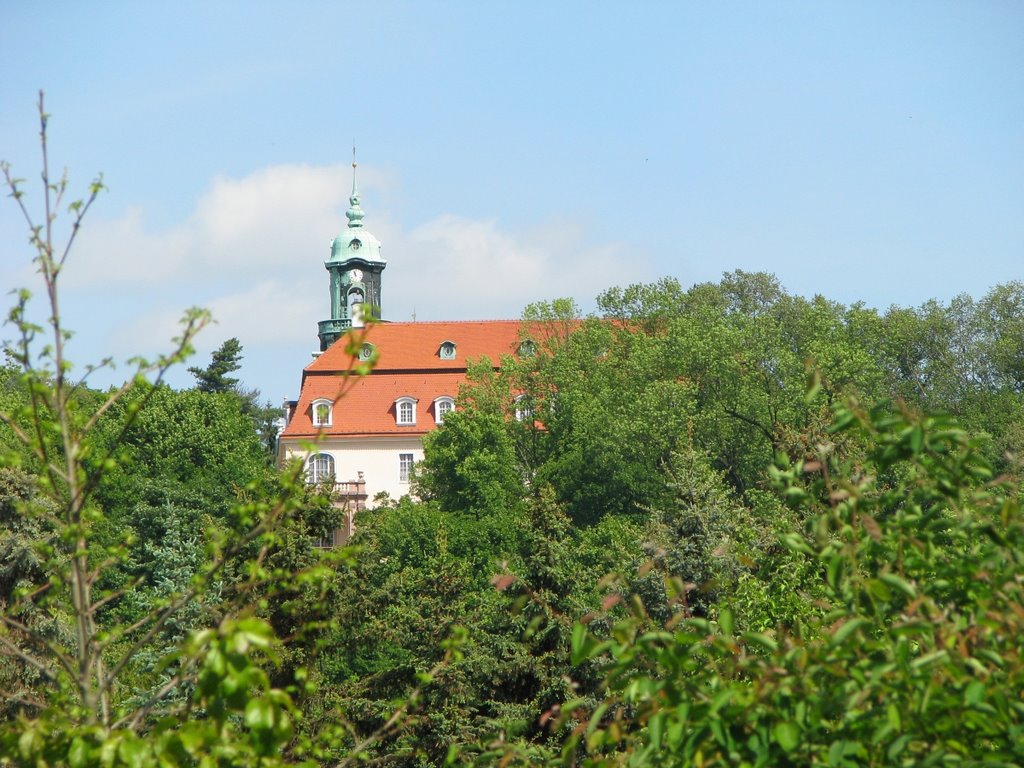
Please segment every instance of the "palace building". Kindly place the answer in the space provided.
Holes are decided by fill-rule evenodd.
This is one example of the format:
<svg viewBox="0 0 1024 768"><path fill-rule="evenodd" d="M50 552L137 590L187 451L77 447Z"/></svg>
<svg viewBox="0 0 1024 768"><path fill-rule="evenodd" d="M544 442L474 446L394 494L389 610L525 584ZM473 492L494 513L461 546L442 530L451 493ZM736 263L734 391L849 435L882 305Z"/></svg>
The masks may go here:
<svg viewBox="0 0 1024 768"><path fill-rule="evenodd" d="M456 403L459 387L466 377L468 363L486 358L496 367L502 356L522 352L521 321L388 322L382 315L382 275L386 266L379 240L365 229L354 169L347 228L332 241L330 256L325 265L329 275L331 317L318 323L320 351L303 371L299 399L286 403L286 424L279 437L278 456L281 463L299 455L306 464L309 482L334 482L339 501L348 510L345 526L334 534L336 543L351 535L353 515L383 493L395 499L409 493L412 466L423 457L423 436L440 425Z"/></svg>

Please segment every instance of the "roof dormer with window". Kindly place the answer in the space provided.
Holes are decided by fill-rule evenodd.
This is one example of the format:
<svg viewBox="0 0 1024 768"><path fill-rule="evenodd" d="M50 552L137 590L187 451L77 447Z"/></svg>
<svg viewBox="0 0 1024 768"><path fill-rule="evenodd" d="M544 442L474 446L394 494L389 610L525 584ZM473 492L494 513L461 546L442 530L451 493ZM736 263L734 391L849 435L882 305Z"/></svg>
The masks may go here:
<svg viewBox="0 0 1024 768"><path fill-rule="evenodd" d="M434 417L436 425L442 425L447 414L454 410L455 404L454 398L450 396L444 395L435 399L433 404L434 410Z"/></svg>
<svg viewBox="0 0 1024 768"><path fill-rule="evenodd" d="M537 343L532 339L528 338L521 340L517 348L517 353L519 357L524 358L533 357L537 352Z"/></svg>
<svg viewBox="0 0 1024 768"><path fill-rule="evenodd" d="M455 342L448 340L442 342L438 350L438 355L441 360L452 360L456 359L456 346Z"/></svg>
<svg viewBox="0 0 1024 768"><path fill-rule="evenodd" d="M405 396L397 399L394 405L397 426L416 426L416 412L417 400L412 397Z"/></svg>
<svg viewBox="0 0 1024 768"><path fill-rule="evenodd" d="M311 416L313 427L328 427L332 426L333 418L333 401L326 399L317 399L312 402L311 407Z"/></svg>

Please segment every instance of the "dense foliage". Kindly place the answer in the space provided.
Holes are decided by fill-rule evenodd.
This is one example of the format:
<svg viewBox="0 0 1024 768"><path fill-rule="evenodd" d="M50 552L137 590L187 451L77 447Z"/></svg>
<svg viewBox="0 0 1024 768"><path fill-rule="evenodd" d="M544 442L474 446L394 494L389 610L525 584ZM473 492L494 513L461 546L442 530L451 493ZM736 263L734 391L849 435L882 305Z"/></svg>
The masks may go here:
<svg viewBox="0 0 1024 768"><path fill-rule="evenodd" d="M237 382L242 343L230 338L195 375L196 389L175 392L160 382L166 369L184 358L206 315L192 312L174 348L117 389L101 393L71 378L56 291L64 258L50 231L67 182L47 177L43 115L46 226L29 226L50 309L47 329L28 322L24 292L9 315L16 333L0 381L0 765L52 766L337 765L373 761L402 765L1015 765L1024 763L1024 523L1017 484L1024 444L1024 283L1001 284L984 297L883 311L791 296L769 275L737 272L687 290L673 280L612 289L599 299L600 314L584 319L569 301L530 306L524 315L522 355L474 366L455 410L426 441L426 458L416 469L416 495L360 513L351 546L333 552L316 546L341 520L328 488L307 488L297 466L274 468L270 459L274 412ZM101 184L71 207L71 241ZM20 183L4 168L10 189L26 214Z"/></svg>
<svg viewBox="0 0 1024 768"><path fill-rule="evenodd" d="M327 745L342 744L340 724L313 735L296 728L303 715L294 702L305 686L303 643L309 644L326 614L322 598L337 572L313 544L338 521L330 502L309 495L296 468L273 472L246 397L237 391L173 392L161 383L167 370L190 354L192 340L208 319L205 312L189 311L171 351L153 361L134 360L134 374L120 387L101 393L84 385L93 368L76 377L66 353L70 337L60 313L60 277L83 219L103 187L97 179L85 199L68 204L71 222L65 243L58 243L58 212L63 208L68 179L49 177L46 114L40 97L43 219L36 225L20 181L3 165L7 186L26 219L46 301L45 327L29 320L29 293L21 290L7 319L15 337L3 346L8 365L0 370L0 577L0 678L3 706L0 722L0 764L48 766L311 764Z"/></svg>

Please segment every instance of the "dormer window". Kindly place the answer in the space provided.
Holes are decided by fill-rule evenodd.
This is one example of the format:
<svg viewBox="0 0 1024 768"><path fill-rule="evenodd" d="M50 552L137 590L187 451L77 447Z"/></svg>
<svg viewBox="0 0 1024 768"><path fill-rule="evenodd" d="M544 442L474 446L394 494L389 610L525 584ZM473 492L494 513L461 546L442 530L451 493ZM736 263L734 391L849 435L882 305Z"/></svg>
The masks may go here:
<svg viewBox="0 0 1024 768"><path fill-rule="evenodd" d="M435 422L439 425L443 424L445 416L454 409L454 399L449 396L441 396L434 400L434 408Z"/></svg>
<svg viewBox="0 0 1024 768"><path fill-rule="evenodd" d="M443 341L439 348L439 357L443 360L454 360L456 357L456 344L451 341Z"/></svg>
<svg viewBox="0 0 1024 768"><path fill-rule="evenodd" d="M327 427L332 425L333 407L333 401L326 399L319 399L314 401L311 406L312 424L316 427Z"/></svg>
<svg viewBox="0 0 1024 768"><path fill-rule="evenodd" d="M411 397L403 397L395 400L396 423L401 426L414 426L416 423L416 399Z"/></svg>
<svg viewBox="0 0 1024 768"><path fill-rule="evenodd" d="M366 363L372 359L375 351L375 345L365 341L360 347L359 356L359 360Z"/></svg>
<svg viewBox="0 0 1024 768"><path fill-rule="evenodd" d="M534 356L537 351L537 344L531 339L525 339L519 343L517 351L519 356L525 358Z"/></svg>

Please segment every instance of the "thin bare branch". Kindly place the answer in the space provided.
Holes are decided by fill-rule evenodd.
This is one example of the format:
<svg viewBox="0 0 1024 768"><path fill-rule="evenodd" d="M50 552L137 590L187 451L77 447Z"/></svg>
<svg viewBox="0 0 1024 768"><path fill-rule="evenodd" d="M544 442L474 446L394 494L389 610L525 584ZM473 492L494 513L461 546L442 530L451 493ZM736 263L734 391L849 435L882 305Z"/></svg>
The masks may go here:
<svg viewBox="0 0 1024 768"><path fill-rule="evenodd" d="M196 659L189 659L187 665L174 675L149 698L133 712L126 715L114 723L112 727L116 728L126 725L130 729L134 731L141 725L143 721L163 699L188 680L194 678Z"/></svg>
<svg viewBox="0 0 1024 768"><path fill-rule="evenodd" d="M67 656L51 641L43 637L36 631L4 614L0 614L0 622L24 635L26 639L48 650L51 654L65 669L70 674L74 674L74 665L71 659ZM14 656L29 664L45 674L48 679L53 679L53 673L49 666L22 648L13 643L3 635L0 635L0 643L9 656Z"/></svg>
<svg viewBox="0 0 1024 768"><path fill-rule="evenodd" d="M102 598L94 602L91 606L91 610L94 614L98 611L105 605L116 600L141 585L145 581L141 576L126 586L113 591ZM90 579L91 585L95 579Z"/></svg>

